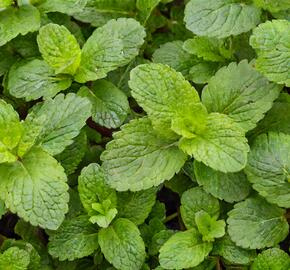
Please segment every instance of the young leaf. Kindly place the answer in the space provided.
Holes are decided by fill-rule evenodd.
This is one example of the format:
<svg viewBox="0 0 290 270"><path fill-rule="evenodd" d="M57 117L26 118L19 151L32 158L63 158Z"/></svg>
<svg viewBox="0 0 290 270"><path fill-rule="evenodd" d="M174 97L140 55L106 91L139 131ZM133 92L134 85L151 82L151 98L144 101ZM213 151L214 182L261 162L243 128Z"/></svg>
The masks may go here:
<svg viewBox="0 0 290 270"><path fill-rule="evenodd" d="M259 254L257 258L255 260L251 268L253 270L274 270L272 269L286 270L290 269L290 259L289 255L285 252L278 248L271 248L273 249L268 249Z"/></svg>
<svg viewBox="0 0 290 270"><path fill-rule="evenodd" d="M182 138L179 143L179 147L188 154L193 156L196 160L201 162L215 170L223 172L234 172L239 171L245 167L247 160L247 155L249 148L244 134L244 130L229 117L223 114L216 113L212 113L208 115L206 129L200 134L193 138Z"/></svg>
<svg viewBox="0 0 290 270"><path fill-rule="evenodd" d="M25 60L18 62L12 66L9 72L8 78L7 89L11 95L17 98L23 98L27 101L35 100L41 97L47 98L50 97L54 97L57 93L70 87L72 80L68 77L64 75L60 75L56 76L52 68L42 60L35 59L33 60Z"/></svg>
<svg viewBox="0 0 290 270"><path fill-rule="evenodd" d="M81 62L80 66L75 76L76 81L82 83L99 79L106 77L107 73L129 63L132 59L138 55L138 52L144 41L145 35L144 29L138 22L133 19L120 18L120 19L110 21L103 26L95 30L82 49Z"/></svg>
<svg viewBox="0 0 290 270"><path fill-rule="evenodd" d="M252 197L254 198L249 198L242 202L236 204L233 209L228 214L229 218L227 219L228 227L228 232L232 240L240 247L253 249L260 249L274 246L284 239L288 235L289 226L285 217L284 218L285 210L269 203L260 197Z"/></svg>
<svg viewBox="0 0 290 270"><path fill-rule="evenodd" d="M38 9L31 5L25 5L18 8L10 7L0 12L0 46L2 46L20 34L25 36L29 32L37 31L40 26L40 15Z"/></svg>
<svg viewBox="0 0 290 270"><path fill-rule="evenodd" d="M118 191L125 191L127 190L136 191L149 188L158 185L164 181L169 179L181 169L186 159L186 155L180 151L173 140L161 138L157 132L153 128L148 118L134 119L130 123L123 126L120 131L114 134L114 140L108 143L105 150L100 157L103 162L102 166L107 176L106 182Z"/></svg>
<svg viewBox="0 0 290 270"><path fill-rule="evenodd" d="M219 215L220 211L219 201L211 195L207 193L200 187L196 187L188 190L184 192L181 198L181 205L180 210L182 218L184 223L188 229L196 227L195 218L196 213L202 210L206 212L211 216L217 219Z"/></svg>
<svg viewBox="0 0 290 270"><path fill-rule="evenodd" d="M290 86L290 80L289 76L290 68L289 62L290 44L290 22L286 20L274 20L272 21L268 21L260 25L253 30L253 34L250 39L250 45L256 50L258 57L255 63L256 69L266 76L270 81L273 81L279 84L286 84L286 86Z"/></svg>
<svg viewBox="0 0 290 270"><path fill-rule="evenodd" d="M69 197L67 192L68 188L66 181L66 176L63 169L56 160L40 148L34 147L27 153L23 157L21 161L17 161L13 163L5 163L0 165L0 176L1 180L0 187L0 193L1 199L5 201L6 206L11 212L19 214L17 215L33 225L54 230L60 226L68 209L68 204Z"/></svg>
<svg viewBox="0 0 290 270"><path fill-rule="evenodd" d="M267 134L263 134L256 138L251 148L247 167L245 169L249 181L253 184L253 188L258 191L260 195L266 198L269 202L274 203L282 207L289 208L290 206L290 158L290 136L282 133L275 133L271 132Z"/></svg>
<svg viewBox="0 0 290 270"><path fill-rule="evenodd" d="M247 32L253 28L259 23L261 12L259 8L249 4L240 3L234 0L210 0L206 1L202 0L191 0L186 6L184 20L188 29L197 35L204 36L222 38L233 35L237 35L244 32Z"/></svg>
<svg viewBox="0 0 290 270"><path fill-rule="evenodd" d="M56 24L48 24L40 28L39 33L37 37L38 46L44 60L54 69L56 74L61 73L65 73L69 74L74 75L76 71L79 66L81 59L81 51L78 43L76 39L69 31L65 26L61 26Z"/></svg>
<svg viewBox="0 0 290 270"><path fill-rule="evenodd" d="M38 138L37 143L41 145L46 151L52 155L55 155L60 153L69 145L73 143L73 139L78 135L81 129L85 124L85 122L89 117L91 113L91 106L89 100L85 98L79 97L72 93L70 93L65 96L62 94L57 95L54 99L48 99L41 104L35 107L32 111L35 118L37 118L45 116L45 120L43 128Z"/></svg>
<svg viewBox="0 0 290 270"><path fill-rule="evenodd" d="M274 101L278 96L281 89L278 85L271 83L258 72L245 60L244 60L238 64L232 63L227 67L222 68L210 79L208 84L202 92L202 101L210 113L211 112L217 112L229 115L232 119L243 127L247 132L256 126L257 122L263 118L265 113L272 107Z"/></svg>
<svg viewBox="0 0 290 270"><path fill-rule="evenodd" d="M96 227L91 224L88 219L88 216L82 215L65 220L56 232L49 231L49 237L48 250L49 254L55 258L58 258L60 261L67 260L71 261L80 258L87 256L93 253L98 247L98 233Z"/></svg>
<svg viewBox="0 0 290 270"><path fill-rule="evenodd" d="M196 229L191 229L184 232L178 232L171 237L169 239L161 248L160 251L159 259L161 266L167 269L182 269L187 268L194 267L200 264L207 256L212 249L212 243L203 242L200 235Z"/></svg>
<svg viewBox="0 0 290 270"><path fill-rule="evenodd" d="M285 10L286 12L289 8L290 10L290 2L287 0L254 0L254 4L257 6L269 11L273 13L276 13Z"/></svg>
<svg viewBox="0 0 290 270"><path fill-rule="evenodd" d="M28 266L30 261L30 257L28 252L24 250L17 247L12 247L8 249L2 254L0 254L0 269L19 270L26 270Z"/></svg>
<svg viewBox="0 0 290 270"><path fill-rule="evenodd" d="M194 171L198 184L202 186L205 191L211 194L215 197L221 200L225 200L227 202L231 203L242 200L246 198L250 192L251 186L247 179L245 174L243 172L231 173L224 173L214 170L200 162L194 161Z"/></svg>
<svg viewBox="0 0 290 270"><path fill-rule="evenodd" d="M102 126L109 128L116 128L120 126L125 120L128 114L129 110L129 104L126 95L113 84L111 82L104 80L99 80L94 82L91 89L85 86L81 87L78 93L79 96L86 97L89 99L92 105L92 117L95 122Z"/></svg>
<svg viewBox="0 0 290 270"><path fill-rule="evenodd" d="M99 243L101 250L105 257L112 265L118 269L123 270L137 270L141 268L145 259L145 247L139 231L135 224L130 221L126 219L117 219L114 223L107 228L99 230Z"/></svg>

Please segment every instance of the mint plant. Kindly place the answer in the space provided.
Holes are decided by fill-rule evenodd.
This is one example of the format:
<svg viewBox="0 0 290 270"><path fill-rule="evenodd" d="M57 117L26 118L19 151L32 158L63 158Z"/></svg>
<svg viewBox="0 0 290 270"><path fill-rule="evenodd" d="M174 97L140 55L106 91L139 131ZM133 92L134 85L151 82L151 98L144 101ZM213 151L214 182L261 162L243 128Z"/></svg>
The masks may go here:
<svg viewBox="0 0 290 270"><path fill-rule="evenodd" d="M209 270L290 270L289 232L290 212L290 91L290 24L289 20L290 4L288 0L182 0L0 0L0 270L53 270L94 270L168 270L172 269Z"/></svg>

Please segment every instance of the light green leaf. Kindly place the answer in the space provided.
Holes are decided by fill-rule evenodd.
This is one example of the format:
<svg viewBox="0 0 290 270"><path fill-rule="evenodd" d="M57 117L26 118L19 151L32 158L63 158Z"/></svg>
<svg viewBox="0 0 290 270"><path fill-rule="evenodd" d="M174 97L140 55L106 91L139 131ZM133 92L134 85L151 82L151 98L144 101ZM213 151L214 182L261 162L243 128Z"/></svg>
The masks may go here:
<svg viewBox="0 0 290 270"><path fill-rule="evenodd" d="M150 244L148 248L148 254L152 256L157 255L158 255L160 249L163 245L175 232L172 230L161 230L161 231L157 233L153 236Z"/></svg>
<svg viewBox="0 0 290 270"><path fill-rule="evenodd" d="M273 83L269 83L267 79L258 72L245 60L238 64L232 63L227 67L222 68L210 79L208 84L202 92L202 101L210 113L211 112L217 112L229 115L232 119L243 127L247 131L253 129L258 121L262 119L264 115L272 106L274 100L278 97L281 87Z"/></svg>
<svg viewBox="0 0 290 270"><path fill-rule="evenodd" d="M79 96L86 97L89 99L92 105L92 117L95 122L102 126L109 128L116 128L120 126L125 120L128 114L129 110L129 104L126 95L113 84L111 82L104 80L99 80L94 82L91 89L85 86L81 87L78 93Z"/></svg>
<svg viewBox="0 0 290 270"><path fill-rule="evenodd" d="M137 56L140 48L144 41L145 35L144 29L138 22L132 19L121 18L117 20L111 20L103 26L96 29L87 41L82 49L81 62L80 66L75 76L75 80L81 83L88 81L92 81L106 77L107 73L127 64Z"/></svg>
<svg viewBox="0 0 290 270"><path fill-rule="evenodd" d="M76 39L65 26L61 26L56 24L48 24L40 28L39 33L37 37L38 46L44 60L54 69L56 74L59 73L65 73L69 74L74 75L76 71L79 66L81 59L81 52L80 47Z"/></svg>
<svg viewBox="0 0 290 270"><path fill-rule="evenodd" d="M252 270L286 270L290 269L290 258L288 254L282 250L278 248L273 248L264 251L258 255L253 264L251 267Z"/></svg>
<svg viewBox="0 0 290 270"><path fill-rule="evenodd" d="M180 170L186 159L186 155L179 150L174 141L167 139L161 138L153 128L148 118L134 119L130 123L123 126L120 131L114 134L114 140L110 142L106 145L106 150L102 153L101 158L103 162L102 166L106 173L107 177L106 182L118 191L125 191L127 190L136 191L149 188L158 185L164 181L172 178L174 174Z"/></svg>
<svg viewBox="0 0 290 270"><path fill-rule="evenodd" d="M171 124L173 119L184 115L185 107L189 110L197 103L200 101L197 91L194 88L188 81L186 81L182 75L166 65L160 64L143 64L145 65L140 65L131 71L131 77L129 83L129 85L132 90L132 95L138 103L147 113L153 124L153 127L160 131L164 135L173 137L175 135L171 130Z"/></svg>
<svg viewBox="0 0 290 270"><path fill-rule="evenodd" d="M99 243L101 250L105 257L112 265L118 269L123 270L136 270L141 269L145 259L145 247L139 231L135 224L130 221L126 219L117 219L114 223L107 228L100 230L99 235Z"/></svg>
<svg viewBox="0 0 290 270"><path fill-rule="evenodd" d="M290 154L289 156L290 148L290 136L282 133L275 133L271 132L267 134L263 134L256 138L250 152L247 166L245 169L248 179L253 184L253 188L258 191L260 195L266 198L270 202L286 208L290 208Z"/></svg>
<svg viewBox="0 0 290 270"><path fill-rule="evenodd" d="M29 253L26 251L17 247L12 247L8 249L2 254L0 254L0 269L11 270L26 270L29 264L30 260Z"/></svg>
<svg viewBox="0 0 290 270"><path fill-rule="evenodd" d="M0 10L4 9L12 5L13 4L13 0L1 0L0 5Z"/></svg>
<svg viewBox="0 0 290 270"><path fill-rule="evenodd" d="M223 114L215 113L210 113L207 119L207 126L204 132L191 139L182 138L179 143L179 147L188 154L193 156L196 160L201 162L215 170L223 172L234 172L239 171L245 167L247 160L247 152L250 150L244 134L244 130L229 117Z"/></svg>
<svg viewBox="0 0 290 270"><path fill-rule="evenodd" d="M17 161L13 163L0 164L0 176L1 180L0 187L0 193L1 199L5 201L6 206L11 212L19 214L17 215L33 225L54 230L61 224L68 209L68 204L69 197L67 192L68 188L66 181L66 176L62 168L55 159L41 149L34 147L27 153L23 157L21 161Z"/></svg>
<svg viewBox="0 0 290 270"><path fill-rule="evenodd" d="M4 100L0 99L0 164L6 162L12 162L17 160L17 156L12 151L17 145L22 135L22 127L17 112L13 109L12 105L6 103Z"/></svg>
<svg viewBox="0 0 290 270"><path fill-rule="evenodd" d="M206 212L202 210L195 214L195 222L197 226L198 230L202 235L202 240L204 241L211 242L215 240L215 238L220 238L225 235L225 229L226 225L224 221L225 220L216 220L216 218L212 217Z"/></svg>
<svg viewBox="0 0 290 270"><path fill-rule="evenodd" d="M96 227L91 224L88 219L88 216L84 215L71 218L64 221L57 231L54 232L52 231L49 232L49 237L48 250L49 254L55 258L58 258L60 261L67 260L71 261L80 258L87 256L93 253L98 247L98 233Z"/></svg>
<svg viewBox="0 0 290 270"><path fill-rule="evenodd" d="M256 69L266 76L270 81L273 81L279 84L286 84L286 86L290 86L290 22L286 20L275 20L271 21L268 21L260 25L252 31L253 33L250 39L250 45L256 50L258 57L255 63Z"/></svg>
<svg viewBox="0 0 290 270"><path fill-rule="evenodd" d="M5 213L6 213L5 202L0 199L0 220Z"/></svg>
<svg viewBox="0 0 290 270"><path fill-rule="evenodd" d="M214 246L212 253L212 255L220 256L224 258L225 260L231 264L235 264L248 265L253 261L256 256L257 255L255 250L252 250L244 249L235 245L235 244L228 235L225 235L224 237L215 241Z"/></svg>
<svg viewBox="0 0 290 270"><path fill-rule="evenodd" d="M228 227L228 232L232 240L240 247L253 249L260 249L277 245L280 241L284 240L288 233L289 226L285 217L284 218L285 210L269 203L260 197L252 197L254 198L249 198L242 202L235 204L234 209L228 213L229 218L227 219Z"/></svg>
<svg viewBox="0 0 290 270"><path fill-rule="evenodd" d="M254 4L257 6L269 11L273 13L279 12L282 11L289 9L290 9L290 4L289 0L254 0Z"/></svg>
<svg viewBox="0 0 290 270"><path fill-rule="evenodd" d="M168 42L164 44L161 45L153 54L152 58L153 62L167 65L171 67L177 71L180 72L187 78L191 67L195 64L197 63L197 59L183 49L183 42L178 40L176 41Z"/></svg>
<svg viewBox="0 0 290 270"><path fill-rule="evenodd" d="M125 192L117 193L118 201L118 216L124 218L128 219L137 225L142 224L148 216L155 202L156 198L156 188L153 188L142 191L134 192Z"/></svg>
<svg viewBox="0 0 290 270"><path fill-rule="evenodd" d="M256 26L259 22L261 13L260 9L252 5L241 3L235 0L210 0L206 1L202 0L191 0L186 6L184 20L188 29L197 35L204 36L222 38L233 35L237 35L244 32L247 32Z"/></svg>
<svg viewBox="0 0 290 270"><path fill-rule="evenodd" d="M68 76L64 75L60 75L56 76L51 68L42 60L35 59L33 60L25 60L18 62L11 67L8 77L8 81L7 88L11 95L17 98L25 98L26 101L36 100L42 97L46 98L55 96L57 93L70 87L72 80Z"/></svg>
<svg viewBox="0 0 290 270"><path fill-rule="evenodd" d="M143 25L146 24L146 23L155 7L158 5L161 0L137 0L136 2L136 6L139 11L138 16L139 14L139 19Z"/></svg>
<svg viewBox="0 0 290 270"><path fill-rule="evenodd" d="M162 267L166 269L182 269L196 266L202 263L212 249L212 243L207 243L202 241L201 236L196 229L191 229L183 232L178 232L171 237L161 248L160 251L159 260Z"/></svg>
<svg viewBox="0 0 290 270"><path fill-rule="evenodd" d="M204 84L208 82L213 75L214 77L214 75L221 66L219 63L203 61L192 66L190 70L189 71L188 79L193 82L199 84Z"/></svg>
<svg viewBox="0 0 290 270"><path fill-rule="evenodd" d="M202 186L205 191L211 194L215 197L221 200L225 200L227 202L231 203L245 199L249 195L251 188L251 186L247 179L245 174L243 172L231 173L224 173L214 170L200 162L194 161L194 171L198 184Z"/></svg>
<svg viewBox="0 0 290 270"><path fill-rule="evenodd" d="M72 93L70 93L65 96L62 94L57 95L54 99L49 99L34 108L33 111L34 117L37 118L45 116L45 122L42 131L38 138L37 143L41 145L46 151L52 155L55 155L60 153L68 146L73 143L73 139L79 134L81 129L85 124L91 113L91 106L89 100L85 98L79 97Z"/></svg>
<svg viewBox="0 0 290 270"><path fill-rule="evenodd" d="M67 0L63 1L55 0L43 0L45 1L41 1L41 3L38 7L41 11L42 12L48 13L49 12L58 12L66 14L71 15L77 12L81 12L84 8L86 5L88 0Z"/></svg>
<svg viewBox="0 0 290 270"><path fill-rule="evenodd" d="M199 36L195 36L193 39L189 39L184 42L183 49L187 51L190 54L192 54L202 58L205 60L209 61L218 62L223 62L233 58L233 52L228 48L225 40L203 37Z"/></svg>
<svg viewBox="0 0 290 270"><path fill-rule="evenodd" d="M196 227L195 218L196 213L202 210L206 212L211 216L217 219L219 216L220 210L219 201L211 195L207 193L200 187L196 187L188 190L184 192L181 198L181 204L180 211L182 219L185 225L188 229Z"/></svg>
<svg viewBox="0 0 290 270"><path fill-rule="evenodd" d="M0 46L2 46L20 34L25 36L29 32L37 31L40 26L40 15L37 9L31 5L27 5L17 8L11 7L4 10L0 12Z"/></svg>

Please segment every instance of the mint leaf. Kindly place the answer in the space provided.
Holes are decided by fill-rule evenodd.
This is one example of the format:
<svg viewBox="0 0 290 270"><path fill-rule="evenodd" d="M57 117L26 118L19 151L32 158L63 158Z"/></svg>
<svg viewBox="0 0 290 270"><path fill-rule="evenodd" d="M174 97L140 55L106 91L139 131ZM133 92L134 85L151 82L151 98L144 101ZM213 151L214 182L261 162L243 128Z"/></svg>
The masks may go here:
<svg viewBox="0 0 290 270"><path fill-rule="evenodd" d="M105 257L112 265L118 269L123 270L133 270L140 269L145 259L145 247L139 231L135 224L130 221L126 219L117 219L114 223L107 228L99 230L99 244L103 253Z"/></svg>
<svg viewBox="0 0 290 270"><path fill-rule="evenodd" d="M259 23L261 12L259 8L249 4L239 3L239 1L231 0L211 0L207 1L199 0L191 0L186 6L184 20L188 29L197 35L204 36L222 38L232 35L237 35L244 32L247 32L253 28Z"/></svg>
<svg viewBox="0 0 290 270"><path fill-rule="evenodd" d="M128 114L129 110L129 104L126 95L113 84L111 82L104 80L101 80L94 82L91 89L85 86L81 87L78 93L79 96L86 97L89 99L92 105L92 117L94 121L102 126L109 128L116 128L120 126L125 120Z"/></svg>
<svg viewBox="0 0 290 270"><path fill-rule="evenodd" d="M160 252L159 259L161 266L167 269L181 269L185 268L194 267L200 264L206 257L212 249L212 243L207 243L202 241L201 236L196 229L191 229L184 232L179 232L170 237L168 241L161 247Z"/></svg>
<svg viewBox="0 0 290 270"><path fill-rule="evenodd" d="M200 187L195 187L190 189L189 189L182 194L181 201L181 205L180 210L182 219L184 223L188 229L194 228L196 227L195 218L196 213L202 210L206 212L211 216L217 219L219 215L220 211L219 201L211 195L207 193Z"/></svg>
<svg viewBox="0 0 290 270"><path fill-rule="evenodd" d="M76 39L69 31L66 27L55 24L48 24L40 28L39 33L37 37L38 46L44 60L54 69L56 74L59 73L65 73L69 74L74 75L76 71L79 66L81 59L81 51L78 43Z"/></svg>
<svg viewBox="0 0 290 270"><path fill-rule="evenodd" d="M2 216L6 213L5 202L0 199L0 220Z"/></svg>
<svg viewBox="0 0 290 270"><path fill-rule="evenodd" d="M44 61L36 59L32 60L25 60L18 62L11 67L8 77L7 89L11 95L17 98L25 98L26 101L36 100L42 97L46 98L55 96L57 93L70 87L72 80L68 77L64 75L60 75L56 76L52 68L47 65Z"/></svg>
<svg viewBox="0 0 290 270"><path fill-rule="evenodd" d="M50 255L57 258L61 261L66 260L70 261L87 256L93 253L98 247L98 233L96 229L89 221L87 215L81 215L65 220L56 232L50 231L49 236L48 250Z"/></svg>
<svg viewBox="0 0 290 270"><path fill-rule="evenodd" d="M0 269L19 270L26 270L29 264L30 260L29 253L26 251L17 247L12 247L8 249L2 254L0 254Z"/></svg>
<svg viewBox="0 0 290 270"><path fill-rule="evenodd" d="M175 232L172 230L161 230L161 231L155 234L154 235L151 240L151 242L148 248L148 251L149 255L156 255L158 254L160 249L163 245Z"/></svg>
<svg viewBox="0 0 290 270"><path fill-rule="evenodd" d="M68 146L73 143L73 139L78 135L81 129L85 125L85 121L90 117L91 107L88 99L79 97L72 93L70 93L65 96L62 94L57 95L54 99L48 99L36 107L32 110L34 118L45 117L45 121L43 125L43 128L36 142L41 145L46 151L52 155L55 155L60 153Z"/></svg>
<svg viewBox="0 0 290 270"><path fill-rule="evenodd" d="M289 55L290 51L289 47L290 41L290 22L286 20L274 20L272 21L268 21L260 25L252 31L253 33L250 39L250 44L256 51L258 57L255 63L256 69L266 76L270 81L273 81L279 84L286 84L286 86L290 86L289 71L290 73L289 62Z"/></svg>
<svg viewBox="0 0 290 270"><path fill-rule="evenodd" d="M221 200L225 200L227 202L231 203L245 199L249 195L251 188L251 186L244 172L230 173L224 173L214 170L200 162L194 161L194 171L198 184L202 186L205 191L211 194L215 197Z"/></svg>
<svg viewBox="0 0 290 270"><path fill-rule="evenodd" d="M223 114L215 113L210 113L207 119L207 125L204 131L193 138L181 138L179 145L180 149L192 156L198 161L202 162L213 169L223 172L234 172L239 171L245 167L247 160L247 152L249 151L249 147L247 143L247 140L244 135L244 130L229 117ZM223 162L219 161L223 160Z"/></svg>
<svg viewBox="0 0 290 270"><path fill-rule="evenodd" d="M274 269L285 270L289 269L290 265L290 259L289 255L285 252L278 248L273 248L264 251L258 255L253 264L251 269L256 270L270 270Z"/></svg>
<svg viewBox="0 0 290 270"><path fill-rule="evenodd" d="M149 188L158 185L164 181L172 178L174 174L180 170L186 159L186 155L181 152L175 144L173 140L161 138L157 132L153 128L148 118L134 119L130 123L123 126L120 131L114 134L114 140L108 143L105 150L101 156L103 162L102 166L107 176L106 180L109 185L119 191L125 191L127 190L136 191Z"/></svg>
<svg viewBox="0 0 290 270"><path fill-rule="evenodd" d="M289 226L284 216L285 210L269 203L260 197L252 197L254 198L249 198L242 202L236 204L233 209L228 214L229 218L227 219L228 227L228 232L232 240L239 246L244 248L257 249L274 246L285 238L288 234Z"/></svg>
<svg viewBox="0 0 290 270"><path fill-rule="evenodd" d="M227 67L222 68L210 79L208 84L202 92L202 101L210 113L211 112L217 112L229 115L232 119L243 127L247 131L253 129L256 125L258 121L262 119L264 115L272 106L274 100L278 97L281 87L271 83L258 72L245 60L244 60L238 64L232 63Z"/></svg>
<svg viewBox="0 0 290 270"><path fill-rule="evenodd" d="M81 12L87 4L88 0L68 0L64 1L52 0L43 0L45 1L40 1L40 5L38 7L41 11L45 13L52 12L58 12L71 15L75 13L76 12Z"/></svg>
<svg viewBox="0 0 290 270"><path fill-rule="evenodd" d="M129 220L138 225L142 224L148 216L152 208L155 203L156 197L156 188L153 188L142 191L134 192L123 192L117 193L118 203L118 216Z"/></svg>
<svg viewBox="0 0 290 270"><path fill-rule="evenodd" d="M111 20L103 26L96 29L87 41L82 49L81 62L80 66L75 76L76 81L82 83L99 79L106 77L107 73L129 63L132 59L138 55L139 49L144 42L145 34L144 28L139 23L133 19L121 18L117 20Z"/></svg>
<svg viewBox="0 0 290 270"><path fill-rule="evenodd" d="M141 24L145 24L149 18L151 13L154 9L161 1L162 0L137 0L136 2L136 6L139 11L138 16L139 14L139 20L143 23Z"/></svg>
<svg viewBox="0 0 290 270"><path fill-rule="evenodd" d="M21 217L35 226L39 225L44 228L55 230L61 224L68 209L68 187L66 183L66 176L62 168L55 159L41 149L35 147L23 156L22 161L17 161L13 163L5 163L0 165L0 177L2 180L0 186L0 198L5 201L6 206L11 212L16 213Z"/></svg>
<svg viewBox="0 0 290 270"><path fill-rule="evenodd" d="M221 65L218 63L212 62L208 62L204 61L193 65L190 69L189 72L188 79L195 83L199 84L203 84L208 82L212 76L214 76L217 71L220 67Z"/></svg>
<svg viewBox="0 0 290 270"><path fill-rule="evenodd" d="M249 180L253 184L253 188L258 191L260 195L266 198L269 202L274 203L282 207L289 208L290 206L290 185L289 181L290 177L290 158L289 154L290 148L290 136L282 133L276 133L270 132L270 133L261 135L257 137L252 146L250 151L248 164L245 170Z"/></svg>
<svg viewBox="0 0 290 270"><path fill-rule="evenodd" d="M0 12L0 46L2 46L20 34L25 36L29 32L37 31L40 26L40 15L37 9L31 5L25 5L17 8L10 7Z"/></svg>
<svg viewBox="0 0 290 270"><path fill-rule="evenodd" d="M288 0L270 0L272 1L266 0L254 0L254 4L257 6L274 13L289 9L290 9L290 4Z"/></svg>

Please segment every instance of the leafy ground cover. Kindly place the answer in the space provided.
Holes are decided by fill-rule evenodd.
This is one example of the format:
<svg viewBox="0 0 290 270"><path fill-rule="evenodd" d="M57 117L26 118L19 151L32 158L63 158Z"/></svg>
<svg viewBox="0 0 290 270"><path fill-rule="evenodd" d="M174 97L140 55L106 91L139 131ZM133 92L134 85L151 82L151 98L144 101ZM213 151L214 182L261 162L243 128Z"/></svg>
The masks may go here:
<svg viewBox="0 0 290 270"><path fill-rule="evenodd" d="M290 192L290 2L286 0L175 0L0 0L0 266L0 270L94 270L156 270L179 269L204 270L290 270L289 246Z"/></svg>

